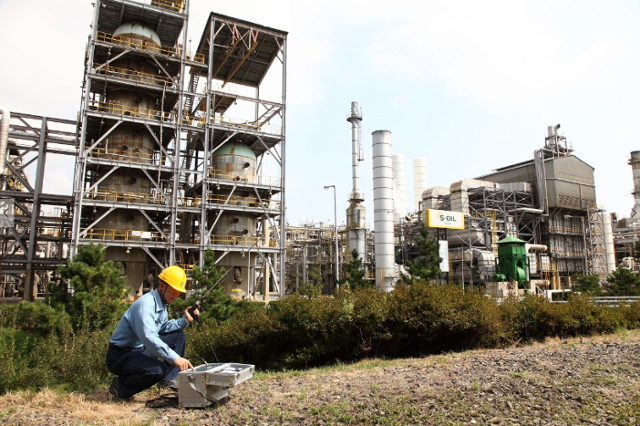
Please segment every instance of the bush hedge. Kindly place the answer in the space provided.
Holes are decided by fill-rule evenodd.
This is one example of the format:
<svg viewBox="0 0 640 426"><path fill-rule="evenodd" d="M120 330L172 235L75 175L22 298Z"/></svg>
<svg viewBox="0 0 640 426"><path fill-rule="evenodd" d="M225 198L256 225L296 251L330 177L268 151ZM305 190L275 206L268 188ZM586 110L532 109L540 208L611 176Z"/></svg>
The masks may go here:
<svg viewBox="0 0 640 426"><path fill-rule="evenodd" d="M225 321L210 317L201 324L207 335L195 324L187 328L187 356L193 363L221 361L255 364L261 370L297 369L376 357L409 357L469 349L495 348L544 340L548 337L565 337L609 333L622 328L633 329L640 328L640 303L614 308L594 305L587 295L572 295L566 303L551 303L532 294L519 299L508 299L500 303L477 292L463 290L458 286L413 284L409 286L400 285L389 294L370 288L342 289L333 295L313 298L291 295L268 305L246 304ZM0 305L0 370L0 392L17 389L64 386L74 389L87 389L108 383L109 375L103 362L114 323L102 329L75 328L67 314L41 302L23 303L14 306ZM209 347L206 335L214 345Z"/></svg>
<svg viewBox="0 0 640 426"><path fill-rule="evenodd" d="M519 343L524 344L551 338L610 333L622 328L640 328L640 304L613 308L594 305L588 295L574 295L565 303L552 303L532 294L518 299L508 299L500 304L478 292L466 292L456 285L419 285L398 286L389 295L374 289L339 290L334 296L310 299L297 295L288 296L264 309L257 309L235 315L223 323L208 322L204 324L220 360L254 364L263 369L294 369L325 365L336 361L351 362L370 357L409 357L470 349L503 347ZM201 332L191 327L189 352L212 361L212 353Z"/></svg>

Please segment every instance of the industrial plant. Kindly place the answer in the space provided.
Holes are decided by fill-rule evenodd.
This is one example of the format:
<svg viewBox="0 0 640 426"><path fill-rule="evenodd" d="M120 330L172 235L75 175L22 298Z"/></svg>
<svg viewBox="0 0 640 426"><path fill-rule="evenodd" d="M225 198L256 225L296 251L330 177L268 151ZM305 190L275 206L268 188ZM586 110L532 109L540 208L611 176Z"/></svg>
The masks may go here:
<svg viewBox="0 0 640 426"><path fill-rule="evenodd" d="M351 103L346 121L332 126L351 126L352 186L345 205L337 203L336 186L328 186L344 225L322 223L288 224L285 217L286 186L287 32L212 12L193 51L189 47L189 0L95 0L92 30L85 56L82 100L77 120L43 117L1 108L0 142L2 229L0 268L2 297L18 297L31 300L46 293L48 284L59 282L56 269L89 243L105 246L107 258L120 265L133 299L154 288L159 271L176 263L187 271L204 266L205 251L214 251L217 266L229 271L221 285L233 297L269 302L312 282L327 294L341 285L345 265L358 255L370 283L385 291L393 291L424 227L441 246L441 281L481 287L496 297L568 288L575 274L595 274L604 280L620 263L635 270L634 251L640 220L640 150L630 153L635 202L631 218L618 218L598 207L593 167L578 157L557 124L549 126L533 157L477 177L463 177L447 186L427 186L427 160L412 158L414 204L407 206L404 154L394 151L391 128L362 136L363 111L357 101ZM45 164L53 155L74 158L73 194L44 194ZM373 171L373 193L367 196L360 188L361 166ZM368 224L364 198L373 200L372 225ZM276 83L278 94L260 90L267 80ZM371 143L372 159L364 156L363 143ZM344 155L350 155L346 139ZM29 166L36 175L26 175Z"/></svg>

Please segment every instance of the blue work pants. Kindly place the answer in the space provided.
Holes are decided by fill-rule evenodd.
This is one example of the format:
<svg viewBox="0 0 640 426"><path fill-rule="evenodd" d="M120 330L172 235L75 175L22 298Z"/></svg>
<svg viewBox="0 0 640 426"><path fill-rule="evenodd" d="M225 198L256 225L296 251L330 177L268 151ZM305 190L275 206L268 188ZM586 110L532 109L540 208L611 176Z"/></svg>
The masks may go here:
<svg viewBox="0 0 640 426"><path fill-rule="evenodd" d="M121 398L126 399L146 389L163 380L177 380L178 368L174 365L157 358L144 348L121 348L110 344L106 356L106 365L109 371L118 376L119 385L118 394ZM186 345L186 338L182 329L177 331L159 336L165 343L181 357L184 357Z"/></svg>

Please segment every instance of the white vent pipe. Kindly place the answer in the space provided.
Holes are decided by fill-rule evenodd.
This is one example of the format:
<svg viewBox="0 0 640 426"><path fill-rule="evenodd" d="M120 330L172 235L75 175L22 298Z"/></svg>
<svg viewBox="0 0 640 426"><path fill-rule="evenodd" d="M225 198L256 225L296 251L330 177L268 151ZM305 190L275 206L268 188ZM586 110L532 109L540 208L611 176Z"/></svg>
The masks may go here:
<svg viewBox="0 0 640 426"><path fill-rule="evenodd" d="M352 127L352 169L353 191L352 198L362 198L359 194L359 162L364 160L362 150L360 138L360 123L362 120L362 116L357 103L355 101L351 103L351 112L347 119L347 121L351 123Z"/></svg>
<svg viewBox="0 0 640 426"><path fill-rule="evenodd" d="M407 215L406 200L405 168L404 158L403 154L394 154L392 157L393 181L393 185L394 193L393 191L394 207L394 222L399 223L401 219Z"/></svg>
<svg viewBox="0 0 640 426"><path fill-rule="evenodd" d="M634 206L631 213L631 218L636 218L640 217L640 151L631 151L631 157L628 162L632 168L634 188L632 193L634 197Z"/></svg>
<svg viewBox="0 0 640 426"><path fill-rule="evenodd" d="M414 209L416 212L420 210L420 203L422 200L422 194L427 188L427 170L426 159L422 158L415 158L413 161L413 170L414 192Z"/></svg>
<svg viewBox="0 0 640 426"><path fill-rule="evenodd" d="M602 219L604 224L603 229L604 234L605 250L606 268L607 274L611 274L616 268L615 261L615 249L613 237L612 223L611 218L611 214L607 212L602 212Z"/></svg>
<svg viewBox="0 0 640 426"><path fill-rule="evenodd" d="M0 107L0 113L2 116L2 120L0 126L0 174L4 174L6 157L9 130L10 118L10 114L9 110L2 107Z"/></svg>
<svg viewBox="0 0 640 426"><path fill-rule="evenodd" d="M374 196L374 221L375 243L376 287L387 292L392 291L396 276L394 257L394 235L393 212L393 186L391 140L391 132L384 130L379 130L372 133L373 192Z"/></svg>

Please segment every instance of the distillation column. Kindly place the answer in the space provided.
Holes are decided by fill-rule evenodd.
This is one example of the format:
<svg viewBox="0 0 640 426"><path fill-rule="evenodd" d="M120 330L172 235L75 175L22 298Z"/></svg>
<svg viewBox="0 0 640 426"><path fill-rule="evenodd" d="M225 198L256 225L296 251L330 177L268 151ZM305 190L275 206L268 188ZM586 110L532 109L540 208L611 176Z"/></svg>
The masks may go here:
<svg viewBox="0 0 640 426"><path fill-rule="evenodd" d="M153 136L143 126L128 122L122 122L101 142L96 151L96 155L105 159L128 163L151 164L156 147ZM114 171L109 167L99 167L96 179L101 180L97 188L96 199L108 202L131 202L141 197L150 197L152 187L150 180L140 168L121 166ZM116 209L108 213L107 207L98 207L93 210L97 218L107 213L96 225L96 232L103 232L102 238L106 240L114 240L141 241L148 233L148 219L137 209ZM130 117L148 117L157 107L158 99L150 93L122 87L115 87L106 89L103 105L110 112ZM107 247L107 259L122 263L127 279L127 285L133 293L141 296L143 281L147 274L147 256L142 249L128 247ZM107 65L107 71L131 80L148 84L162 85L159 81L153 78L160 70L154 63L133 55L129 56L125 55ZM133 44L142 50L158 51L162 45L158 36L147 24L133 22L121 25L114 33L114 39L128 45Z"/></svg>
<svg viewBox="0 0 640 426"><path fill-rule="evenodd" d="M346 212L347 216L347 245L348 249L347 258L351 258L351 251L356 250L364 265L366 261L365 212L365 208L363 204L364 196L359 189L359 162L364 160L362 153L360 121L362 121L362 115L357 102L351 102L351 113L347 120L352 125L352 173L353 187L350 195L349 206Z"/></svg>

